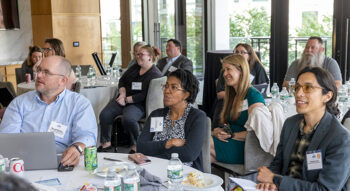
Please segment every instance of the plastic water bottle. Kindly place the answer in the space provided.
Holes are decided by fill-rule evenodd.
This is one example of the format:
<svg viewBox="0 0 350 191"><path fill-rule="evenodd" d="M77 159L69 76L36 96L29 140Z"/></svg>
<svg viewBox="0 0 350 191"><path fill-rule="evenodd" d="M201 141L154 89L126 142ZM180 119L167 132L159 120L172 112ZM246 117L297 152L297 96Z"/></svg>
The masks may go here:
<svg viewBox="0 0 350 191"><path fill-rule="evenodd" d="M290 97L294 97L294 91L295 83L296 83L294 78L290 78L292 79L289 81L289 95Z"/></svg>
<svg viewBox="0 0 350 191"><path fill-rule="evenodd" d="M171 155L171 159L168 164L167 171L167 175L169 182L168 190L171 191L182 191L183 189L182 185L183 175L183 165L181 161L180 161L178 157L178 153L172 153Z"/></svg>
<svg viewBox="0 0 350 191"><path fill-rule="evenodd" d="M81 79L81 69L80 65L77 65L75 74L78 81L79 80Z"/></svg>
<svg viewBox="0 0 350 191"><path fill-rule="evenodd" d="M140 189L140 180L139 175L136 170L136 166L132 164L128 164L128 171L125 177L124 178L124 191L139 191Z"/></svg>
<svg viewBox="0 0 350 191"><path fill-rule="evenodd" d="M0 173L5 173L6 171L6 162L2 155L0 155Z"/></svg>
<svg viewBox="0 0 350 191"><path fill-rule="evenodd" d="M271 89L272 100L275 101L277 101L279 97L279 88L277 84L278 83L273 83L273 85Z"/></svg>
<svg viewBox="0 0 350 191"><path fill-rule="evenodd" d="M121 191L121 179L118 177L114 168L109 168L107 174L107 175L104 182L104 191Z"/></svg>
<svg viewBox="0 0 350 191"><path fill-rule="evenodd" d="M92 67L90 65L89 70L87 76L87 86L91 86L92 85L92 81L93 75Z"/></svg>
<svg viewBox="0 0 350 191"><path fill-rule="evenodd" d="M350 96L350 79L346 82L346 86L348 91L347 92L348 96Z"/></svg>
<svg viewBox="0 0 350 191"><path fill-rule="evenodd" d="M289 94L286 88L287 87L283 87L281 92L280 94L280 98L283 108L284 112L287 112L288 110L288 104Z"/></svg>
<svg viewBox="0 0 350 191"><path fill-rule="evenodd" d="M119 79L119 69L117 65L114 65L113 68L113 77L115 81L118 81Z"/></svg>
<svg viewBox="0 0 350 191"><path fill-rule="evenodd" d="M342 114L346 114L345 113L347 110L348 99L348 95L347 93L348 91L345 85L342 85L338 90L338 97L339 109L340 109Z"/></svg>

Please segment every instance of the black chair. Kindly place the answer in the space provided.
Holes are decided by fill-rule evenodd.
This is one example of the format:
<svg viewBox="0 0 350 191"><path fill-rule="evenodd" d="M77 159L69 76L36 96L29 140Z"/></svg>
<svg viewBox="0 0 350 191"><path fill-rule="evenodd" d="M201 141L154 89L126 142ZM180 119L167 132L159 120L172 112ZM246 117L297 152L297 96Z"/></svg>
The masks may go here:
<svg viewBox="0 0 350 191"><path fill-rule="evenodd" d="M22 68L15 68L16 79L16 83L18 84L26 81L24 75L22 71Z"/></svg>
<svg viewBox="0 0 350 191"><path fill-rule="evenodd" d="M104 69L98 56L97 52L93 52L95 53L92 53L92 56L99 70L101 75L106 75L106 73Z"/></svg>

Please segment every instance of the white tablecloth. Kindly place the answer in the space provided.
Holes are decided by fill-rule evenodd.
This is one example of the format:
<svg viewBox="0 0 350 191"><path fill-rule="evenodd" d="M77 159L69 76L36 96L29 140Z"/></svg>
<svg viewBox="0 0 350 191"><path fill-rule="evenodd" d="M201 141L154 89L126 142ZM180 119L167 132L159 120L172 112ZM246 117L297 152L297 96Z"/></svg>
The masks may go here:
<svg viewBox="0 0 350 191"><path fill-rule="evenodd" d="M80 90L80 94L84 95L87 99L89 99L94 110L97 122L98 124L99 120L99 115L102 110L107 104L111 99L113 99L117 92L117 87L118 83L110 84L109 81L105 80L101 77L97 80L94 88L86 88L86 78L82 80L82 85ZM20 95L27 92L35 89L35 83L33 80L32 82L28 84L24 82L17 85L17 95Z"/></svg>
<svg viewBox="0 0 350 191"><path fill-rule="evenodd" d="M103 188L104 178L91 174L84 169L84 161L82 156L79 164L72 172L59 172L56 170L49 170L27 171L24 172L24 178L32 182L49 179L58 178L62 185L57 187L56 186L57 190L74 190L81 187L86 183L93 184L99 188ZM168 160L153 157L149 157L152 162L141 167L145 169L152 174L159 177L163 182L167 180L167 170ZM98 153L98 165L101 166L108 163L113 163L110 161L104 160L103 157L115 158L124 161L129 161L127 158L128 154L114 153ZM184 165L184 174L198 170ZM224 190L219 186L213 190Z"/></svg>

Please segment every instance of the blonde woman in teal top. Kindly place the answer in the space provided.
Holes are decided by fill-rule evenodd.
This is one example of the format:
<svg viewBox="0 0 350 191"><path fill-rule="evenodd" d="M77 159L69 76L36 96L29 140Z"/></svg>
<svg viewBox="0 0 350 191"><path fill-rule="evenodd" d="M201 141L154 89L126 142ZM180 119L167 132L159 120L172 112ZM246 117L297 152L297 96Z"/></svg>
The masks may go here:
<svg viewBox="0 0 350 191"><path fill-rule="evenodd" d="M228 125L231 132L219 127L214 129L211 141L211 162L219 161L221 162L233 164L244 164L244 149L245 139L247 132L244 126L248 118L248 116L254 107L261 106L265 104L263 97L255 88L250 86L249 73L250 75L249 66L246 60L243 56L235 54L225 57L222 61L222 66L224 73L223 75L226 83L225 90L224 105L220 117L221 122Z"/></svg>

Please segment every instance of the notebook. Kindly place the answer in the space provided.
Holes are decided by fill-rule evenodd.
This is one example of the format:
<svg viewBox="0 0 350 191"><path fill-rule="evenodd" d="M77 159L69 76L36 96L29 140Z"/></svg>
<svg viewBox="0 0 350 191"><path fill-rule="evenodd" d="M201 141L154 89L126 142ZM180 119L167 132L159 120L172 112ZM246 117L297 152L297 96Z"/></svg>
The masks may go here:
<svg viewBox="0 0 350 191"><path fill-rule="evenodd" d="M0 134L0 153L3 157L11 159L11 158L18 157L24 161L24 170L36 170L57 169L58 163L56 152L55 138L53 132L41 132L39 133L4 133Z"/></svg>

